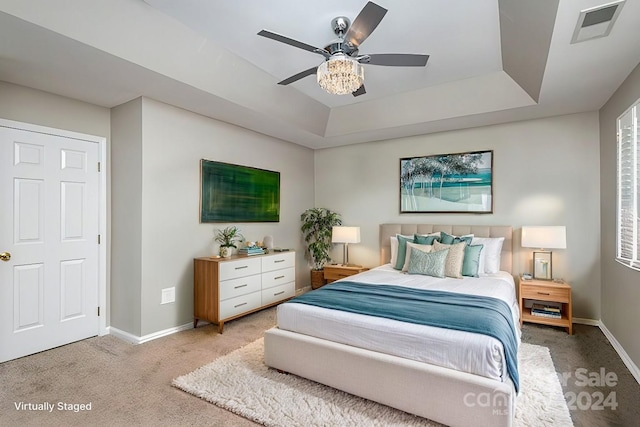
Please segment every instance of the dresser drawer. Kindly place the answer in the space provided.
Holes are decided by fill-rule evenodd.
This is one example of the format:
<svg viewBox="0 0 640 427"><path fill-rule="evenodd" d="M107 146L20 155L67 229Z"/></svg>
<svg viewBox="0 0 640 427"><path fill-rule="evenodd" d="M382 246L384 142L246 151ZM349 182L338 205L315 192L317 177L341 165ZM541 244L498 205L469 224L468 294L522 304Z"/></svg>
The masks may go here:
<svg viewBox="0 0 640 427"><path fill-rule="evenodd" d="M261 289L261 281L262 283L261 275L257 274L255 275L222 281L220 282L219 295L220 300L224 300L238 296L262 290Z"/></svg>
<svg viewBox="0 0 640 427"><path fill-rule="evenodd" d="M220 301L220 313L219 318L222 320L241 314L245 312L259 308L261 305L261 292L260 291Z"/></svg>
<svg viewBox="0 0 640 427"><path fill-rule="evenodd" d="M262 271L264 272L276 270L286 268L293 267L295 262L295 252L284 252L273 255L266 256L261 258L262 262Z"/></svg>
<svg viewBox="0 0 640 427"><path fill-rule="evenodd" d="M219 279L220 281L253 275L261 272L261 259L252 259L248 257L231 261L221 262L219 266Z"/></svg>
<svg viewBox="0 0 640 427"><path fill-rule="evenodd" d="M521 287L521 298L532 299L544 301L550 301L566 303L570 302L570 288L556 288L548 286L538 286L534 284L523 284Z"/></svg>
<svg viewBox="0 0 640 427"><path fill-rule="evenodd" d="M267 272L262 274L262 289L265 289L295 281L295 267L285 269Z"/></svg>
<svg viewBox="0 0 640 427"><path fill-rule="evenodd" d="M262 305L267 305L295 296L295 282L291 282L267 289L262 290Z"/></svg>

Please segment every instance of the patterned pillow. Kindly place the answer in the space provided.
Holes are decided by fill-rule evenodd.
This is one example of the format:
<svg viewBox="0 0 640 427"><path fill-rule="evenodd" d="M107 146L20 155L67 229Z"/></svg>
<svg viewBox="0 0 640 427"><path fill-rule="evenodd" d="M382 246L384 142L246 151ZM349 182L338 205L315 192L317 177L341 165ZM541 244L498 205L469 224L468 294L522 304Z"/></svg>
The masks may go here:
<svg viewBox="0 0 640 427"><path fill-rule="evenodd" d="M407 271L411 256L412 251L417 250L428 253L432 251L433 247L432 245L411 243L412 242L407 242L406 254L405 259L405 263L402 269L403 273Z"/></svg>
<svg viewBox="0 0 640 427"><path fill-rule="evenodd" d="M450 249L445 264L445 277L462 278L462 269L464 258L464 252L467 245L466 241L449 245L443 244L436 241L433 246L435 251L446 249Z"/></svg>
<svg viewBox="0 0 640 427"><path fill-rule="evenodd" d="M412 251L412 253L408 267L407 274L418 274L431 276L441 278L445 278L445 265L447 256L449 252L449 249L439 251L426 253L418 250Z"/></svg>

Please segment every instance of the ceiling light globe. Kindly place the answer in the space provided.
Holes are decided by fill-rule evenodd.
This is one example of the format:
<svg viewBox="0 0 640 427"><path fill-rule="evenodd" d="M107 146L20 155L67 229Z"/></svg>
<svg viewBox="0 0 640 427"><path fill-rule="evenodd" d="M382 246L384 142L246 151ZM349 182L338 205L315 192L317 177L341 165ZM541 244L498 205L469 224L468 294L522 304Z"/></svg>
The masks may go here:
<svg viewBox="0 0 640 427"><path fill-rule="evenodd" d="M331 58L320 65L317 70L317 81L320 87L329 93L339 95L351 94L361 87L364 82L364 67L356 60L344 54L334 54Z"/></svg>

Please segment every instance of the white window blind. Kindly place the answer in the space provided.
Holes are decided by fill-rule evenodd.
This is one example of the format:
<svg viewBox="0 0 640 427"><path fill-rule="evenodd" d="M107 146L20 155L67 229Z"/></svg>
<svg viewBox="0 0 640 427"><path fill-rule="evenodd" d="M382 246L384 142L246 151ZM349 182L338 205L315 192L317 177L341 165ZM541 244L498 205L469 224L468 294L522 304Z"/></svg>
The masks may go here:
<svg viewBox="0 0 640 427"><path fill-rule="evenodd" d="M640 111L640 100L618 118L617 146L618 150L617 163L617 260L622 263L634 269L640 269L640 199L639 195L640 187L640 122L638 118Z"/></svg>

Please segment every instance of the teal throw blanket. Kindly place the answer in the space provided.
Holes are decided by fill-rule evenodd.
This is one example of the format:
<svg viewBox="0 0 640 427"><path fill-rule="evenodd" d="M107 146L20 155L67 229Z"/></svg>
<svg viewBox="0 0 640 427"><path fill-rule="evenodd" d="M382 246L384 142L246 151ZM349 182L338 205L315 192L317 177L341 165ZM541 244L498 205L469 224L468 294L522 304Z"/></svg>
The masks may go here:
<svg viewBox="0 0 640 427"><path fill-rule="evenodd" d="M519 389L519 382L517 358L518 345L510 308L502 299L440 291L427 290L388 285L370 285L347 281L339 281L291 299L288 303L298 303L397 320L412 323L488 335L499 340L504 348L508 372L515 386L516 393Z"/></svg>

